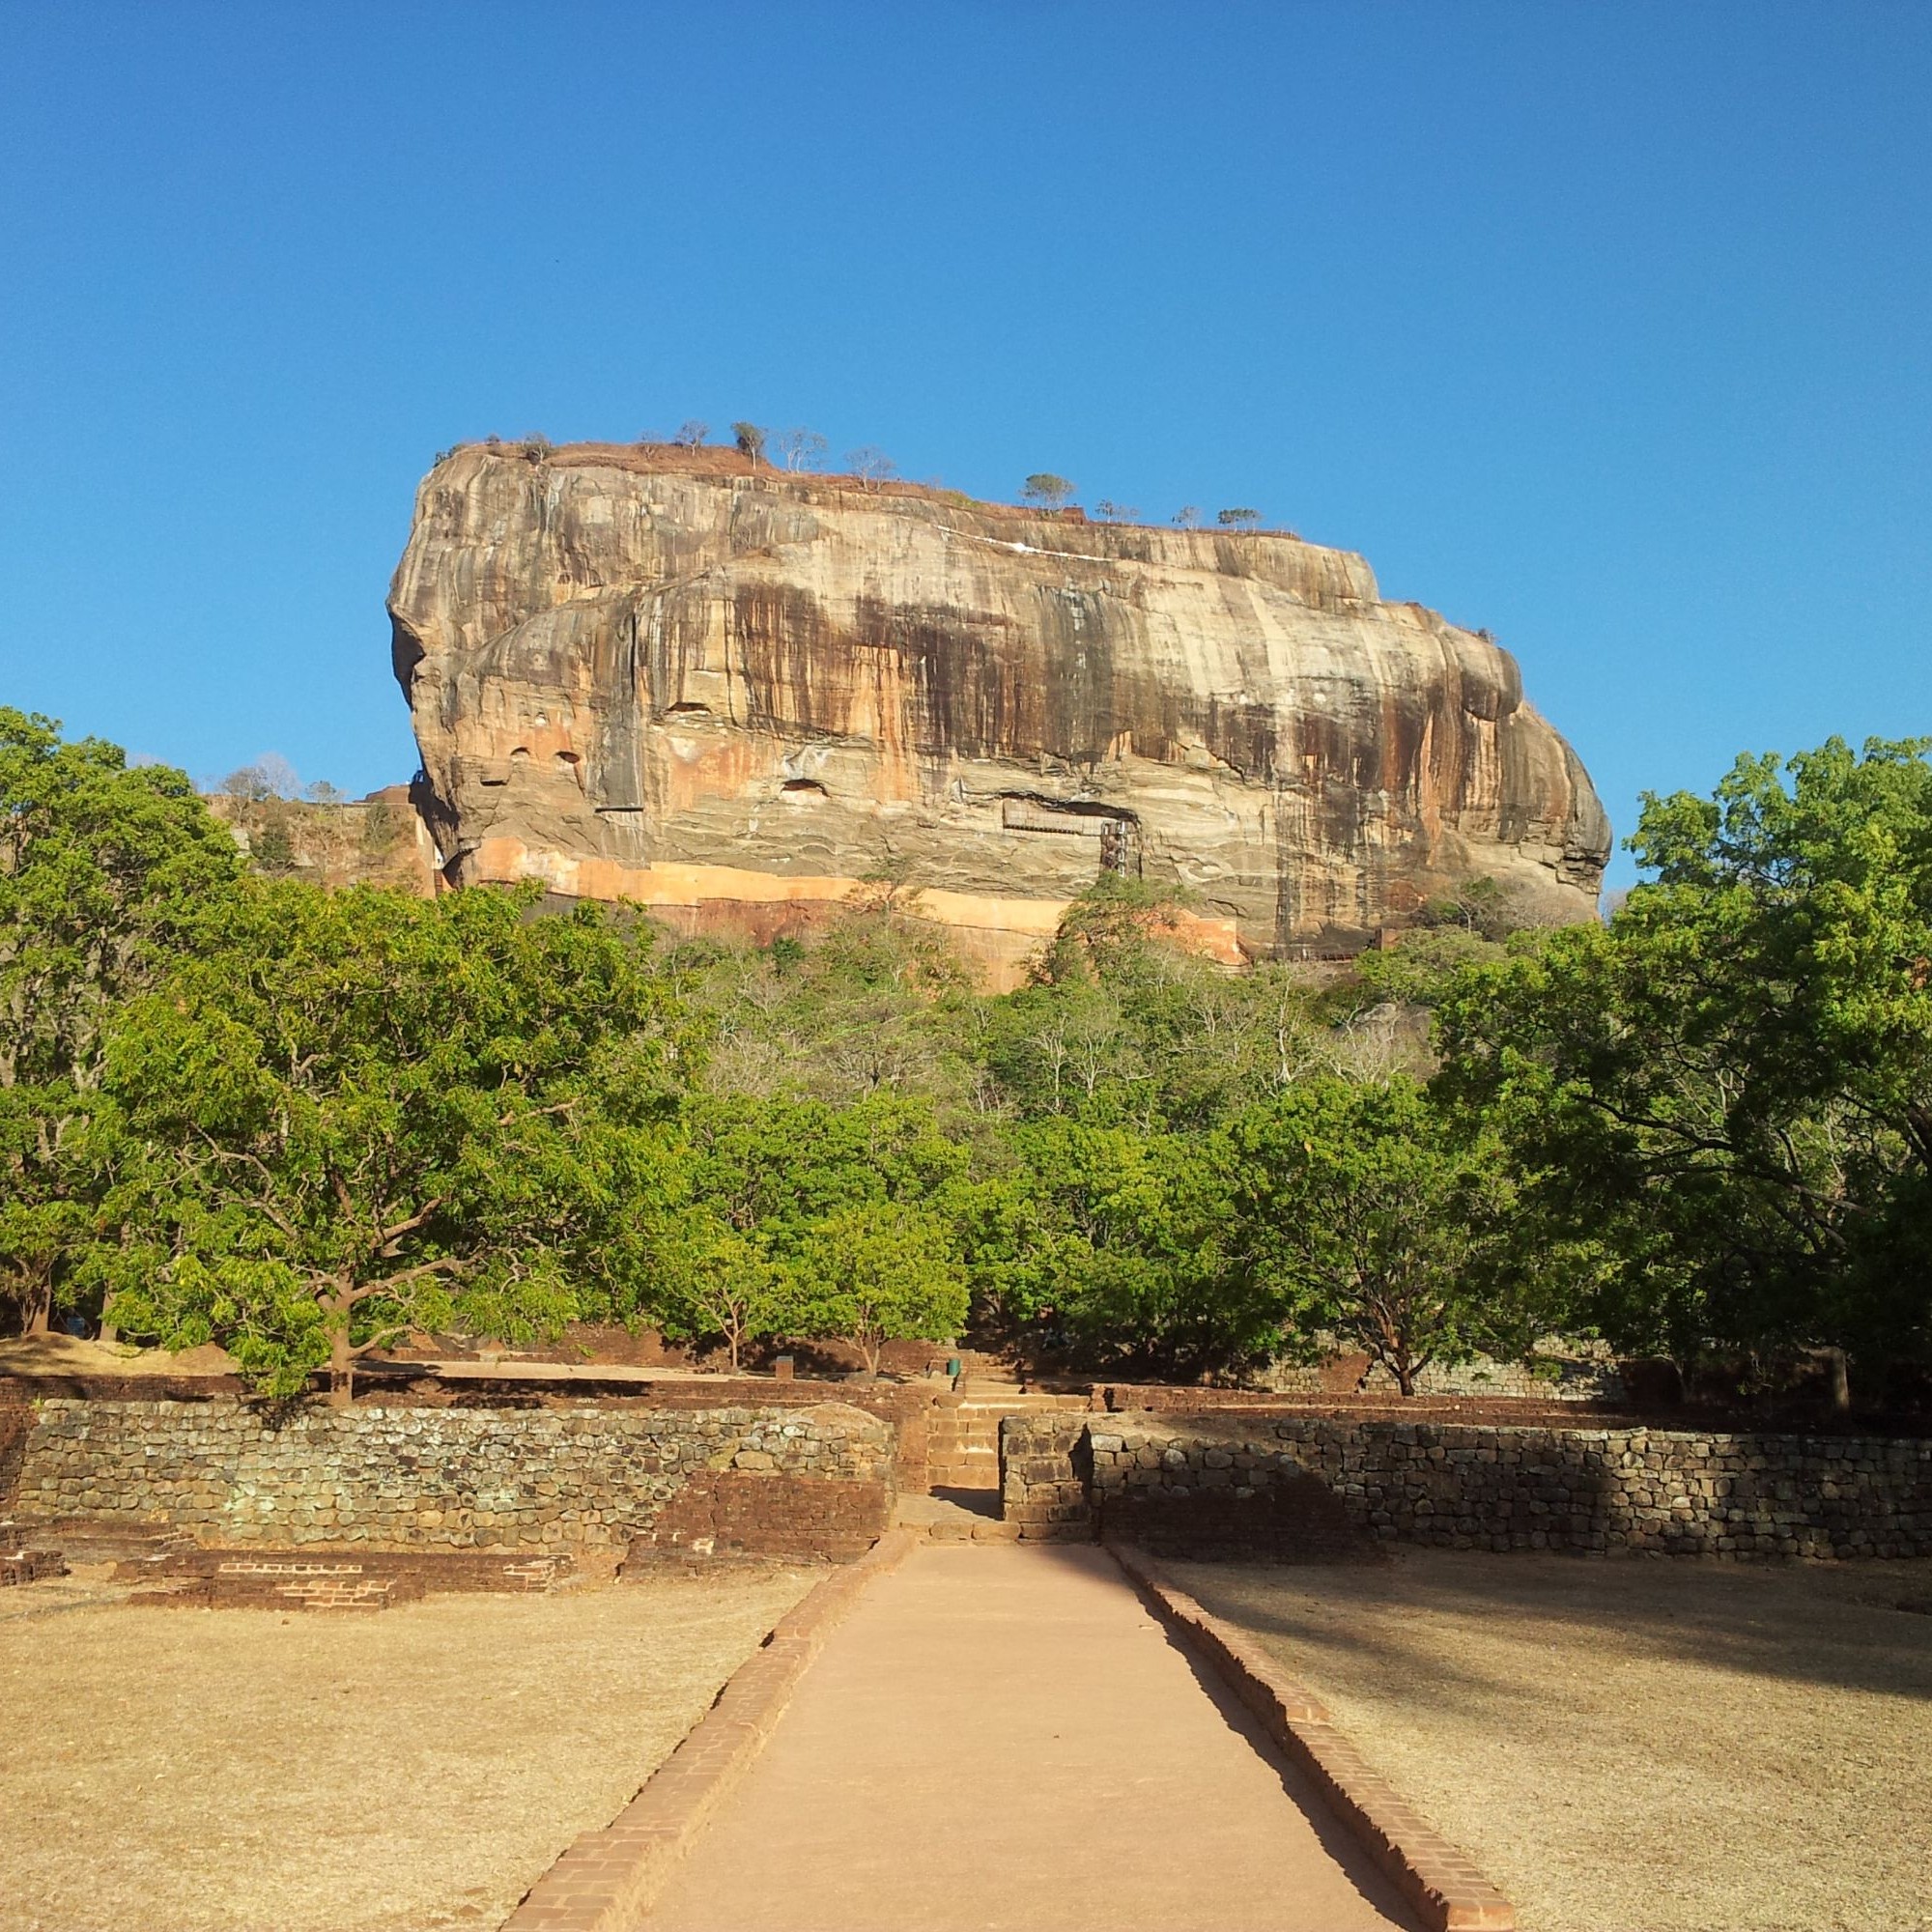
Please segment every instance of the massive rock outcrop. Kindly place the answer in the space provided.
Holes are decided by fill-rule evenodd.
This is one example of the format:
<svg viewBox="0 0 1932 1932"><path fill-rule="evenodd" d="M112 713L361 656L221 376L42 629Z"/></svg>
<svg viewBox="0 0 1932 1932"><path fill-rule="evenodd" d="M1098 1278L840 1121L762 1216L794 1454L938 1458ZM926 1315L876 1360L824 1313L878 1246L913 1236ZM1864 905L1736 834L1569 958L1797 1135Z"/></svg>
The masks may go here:
<svg viewBox="0 0 1932 1932"><path fill-rule="evenodd" d="M424 759L423 804L455 883L539 878L559 894L639 899L693 928L715 925L766 936L812 920L879 878L1008 980L1103 867L1191 889L1199 942L1228 958L1351 952L1458 881L1490 876L1532 918L1578 921L1594 910L1608 825L1579 760L1523 698L1516 662L1494 643L1413 604L1385 604L1361 558L1288 537L1106 525L983 504L937 491L751 469L736 453L591 445L530 452L490 444L454 451L427 476L391 593L395 661Z"/></svg>

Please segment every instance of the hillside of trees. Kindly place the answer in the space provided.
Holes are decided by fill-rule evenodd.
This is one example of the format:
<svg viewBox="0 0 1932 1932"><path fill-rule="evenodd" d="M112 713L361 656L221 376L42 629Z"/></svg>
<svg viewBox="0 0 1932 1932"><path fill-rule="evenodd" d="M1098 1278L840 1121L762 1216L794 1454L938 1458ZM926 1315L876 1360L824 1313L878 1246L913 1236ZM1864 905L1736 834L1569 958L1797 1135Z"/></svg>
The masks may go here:
<svg viewBox="0 0 1932 1932"><path fill-rule="evenodd" d="M887 885L824 938L756 949L674 941L624 907L544 911L530 895L333 891L252 867L182 775L0 708L0 1321L31 1330L74 1314L173 1348L220 1341L265 1392L289 1394L415 1329L528 1340L577 1321L626 1321L739 1355L780 1337L841 1336L873 1362L888 1340L959 1337L1116 1375L1235 1376L1337 1345L1368 1352L1406 1391L1428 1363L1522 1354L1542 1333L1600 1336L1620 1352L1725 1363L1768 1384L1822 1360L1844 1397L1902 1404L1923 1391L1932 1310L1932 768L1923 740L1740 760L1711 795L1648 798L1633 845L1647 876L1606 924L1526 932L1478 885L1352 969L1217 969L1166 943L1170 906L1144 886L1108 877L1072 909L1030 985L995 998L897 917Z"/></svg>

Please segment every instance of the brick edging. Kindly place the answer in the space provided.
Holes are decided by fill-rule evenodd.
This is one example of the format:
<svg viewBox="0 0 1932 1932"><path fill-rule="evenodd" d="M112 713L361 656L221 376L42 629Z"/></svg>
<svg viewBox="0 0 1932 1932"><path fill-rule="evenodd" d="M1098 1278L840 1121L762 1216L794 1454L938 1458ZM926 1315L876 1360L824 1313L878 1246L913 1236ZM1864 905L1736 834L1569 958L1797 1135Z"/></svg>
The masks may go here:
<svg viewBox="0 0 1932 1932"><path fill-rule="evenodd" d="M1513 1932L1517 1922L1514 1905L1463 1854L1421 1817L1388 1781L1373 1771L1316 1696L1290 1677L1251 1637L1207 1609L1170 1578L1158 1563L1135 1546L1109 1540L1106 1547L1160 1620L1214 1667L1292 1761L1311 1777L1330 1806L1421 1916L1431 1932Z"/></svg>
<svg viewBox="0 0 1932 1932"><path fill-rule="evenodd" d="M898 1566L917 1542L908 1530L891 1529L864 1555L823 1579L776 1624L760 1647L728 1680L710 1708L610 1827L582 1834L539 1879L504 1923L502 1932L628 1932L643 1915L718 1806L755 1760L789 1703L803 1673L871 1579Z"/></svg>

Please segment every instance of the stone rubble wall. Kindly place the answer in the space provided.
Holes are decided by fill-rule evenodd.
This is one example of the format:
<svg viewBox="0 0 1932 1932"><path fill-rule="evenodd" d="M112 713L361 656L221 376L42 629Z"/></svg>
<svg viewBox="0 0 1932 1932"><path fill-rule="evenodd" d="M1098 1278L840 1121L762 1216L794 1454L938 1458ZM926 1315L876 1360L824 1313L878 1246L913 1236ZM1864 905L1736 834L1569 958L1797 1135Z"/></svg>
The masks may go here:
<svg viewBox="0 0 1932 1932"><path fill-rule="evenodd" d="M885 1528L894 1496L894 1431L888 1422L841 1403L781 1407L597 1407L486 1409L361 1405L344 1410L307 1406L280 1415L265 1405L225 1396L198 1402L46 1399L38 1402L11 1497L0 1497L0 1511L19 1523L94 1522L182 1529L205 1544L468 1548L621 1546L648 1533L690 1489L733 1497L723 1546L810 1554L813 1524L836 1518L839 1555ZM810 1509L818 1486L838 1498L834 1513Z"/></svg>
<svg viewBox="0 0 1932 1932"><path fill-rule="evenodd" d="M1621 1403L1629 1394L1616 1360L1606 1355L1547 1353L1539 1356L1539 1366L1482 1355L1453 1365L1430 1364L1416 1378L1415 1392L1418 1397L1495 1398L1548 1403ZM1266 1372L1262 1384L1274 1395L1315 1397L1361 1392L1399 1398L1395 1377L1363 1353L1339 1351L1315 1364L1278 1363Z"/></svg>
<svg viewBox="0 0 1932 1932"><path fill-rule="evenodd" d="M1845 1558L1932 1556L1932 1441L1629 1429L1609 1431L1359 1422L1314 1416L1182 1416L1124 1413L1081 1422L1010 1419L1002 1430L1002 1471L1007 1513L1027 1539L1091 1539L1158 1500L1170 1536L1192 1497L1218 1536L1235 1504L1267 1516L1280 1487L1318 1477L1365 1539L1457 1548L1760 1557Z"/></svg>

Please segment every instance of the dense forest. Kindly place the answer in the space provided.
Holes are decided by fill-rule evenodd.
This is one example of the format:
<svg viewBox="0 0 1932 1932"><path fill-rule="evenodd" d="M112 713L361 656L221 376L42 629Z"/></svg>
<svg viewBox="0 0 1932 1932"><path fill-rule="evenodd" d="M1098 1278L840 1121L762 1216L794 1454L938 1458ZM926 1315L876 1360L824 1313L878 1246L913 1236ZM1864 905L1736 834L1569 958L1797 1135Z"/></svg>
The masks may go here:
<svg viewBox="0 0 1932 1932"><path fill-rule="evenodd" d="M1116 1373L1234 1376L1339 1346L1368 1352L1406 1393L1424 1368L1480 1351L1517 1359L1551 1331L1774 1380L1818 1359L1862 1398L1907 1401L1922 1384L1932 1306L1932 768L1926 740L1741 759L1710 797L1648 797L1633 847L1647 878L1605 924L1527 931L1480 881L1351 967L1216 968L1166 943L1174 902L1111 875L1073 906L1026 987L990 997L899 906L918 881L884 881L821 938L756 949L673 940L629 908L544 909L533 895L329 890L250 865L183 775L0 708L0 1317L29 1330L75 1314L169 1348L219 1340L265 1391L290 1393L414 1329L527 1340L582 1319L650 1325L738 1358L779 1337L841 1336L874 1363L890 1339L958 1337Z"/></svg>

